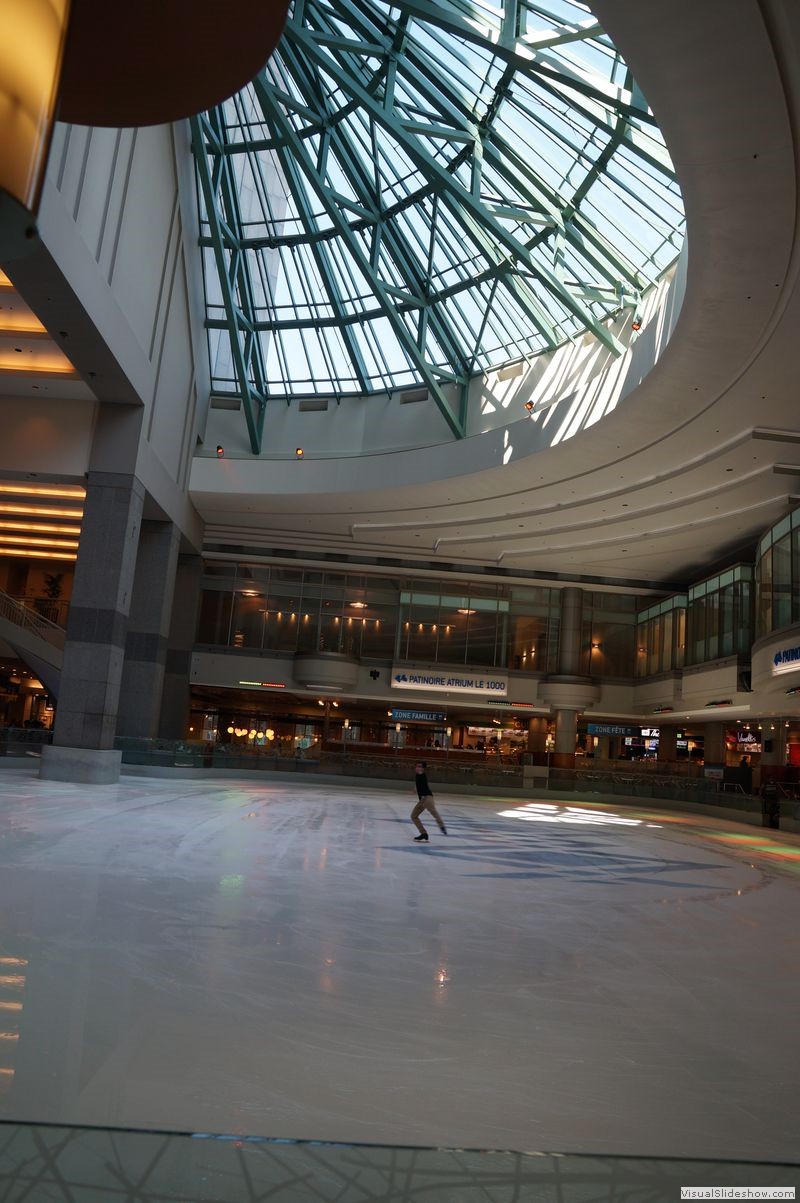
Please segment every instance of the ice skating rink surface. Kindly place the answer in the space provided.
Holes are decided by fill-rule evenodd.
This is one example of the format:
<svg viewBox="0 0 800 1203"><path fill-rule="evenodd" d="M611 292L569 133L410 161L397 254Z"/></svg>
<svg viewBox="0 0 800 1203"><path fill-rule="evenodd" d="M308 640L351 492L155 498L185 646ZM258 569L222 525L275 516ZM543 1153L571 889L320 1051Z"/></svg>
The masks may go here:
<svg viewBox="0 0 800 1203"><path fill-rule="evenodd" d="M412 781L393 792L309 784L125 779L117 786L91 788L40 781L31 773L13 768L0 774L0 1117L399 1144L798 1160L800 1000L800 838L704 817L606 805L438 796L448 836L426 821L431 843L417 846L408 816L415 798Z"/></svg>

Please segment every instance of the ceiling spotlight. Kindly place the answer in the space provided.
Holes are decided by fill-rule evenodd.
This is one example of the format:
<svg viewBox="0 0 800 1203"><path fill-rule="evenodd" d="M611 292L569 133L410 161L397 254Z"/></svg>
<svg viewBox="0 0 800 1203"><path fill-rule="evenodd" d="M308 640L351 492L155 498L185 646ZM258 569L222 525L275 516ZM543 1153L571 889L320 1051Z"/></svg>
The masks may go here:
<svg viewBox="0 0 800 1203"><path fill-rule="evenodd" d="M524 403L524 408L529 412L533 411L534 407L534 402L531 400L529 400Z"/></svg>
<svg viewBox="0 0 800 1203"><path fill-rule="evenodd" d="M301 459L304 457L304 449L301 447L297 447L295 451L296 458Z"/></svg>
<svg viewBox="0 0 800 1203"><path fill-rule="evenodd" d="M216 455L219 459L223 458L225 454L224 447L221 445L216 445Z"/></svg>
<svg viewBox="0 0 800 1203"><path fill-rule="evenodd" d="M633 319L631 325L632 331L637 332L641 330L642 326L642 318L640 314L636 314Z"/></svg>

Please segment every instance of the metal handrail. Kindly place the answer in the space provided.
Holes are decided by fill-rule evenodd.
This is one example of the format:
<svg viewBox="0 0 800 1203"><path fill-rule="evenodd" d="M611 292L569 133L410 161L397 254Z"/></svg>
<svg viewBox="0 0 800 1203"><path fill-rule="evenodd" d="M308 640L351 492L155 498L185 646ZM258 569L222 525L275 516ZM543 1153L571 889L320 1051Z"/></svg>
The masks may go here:
<svg viewBox="0 0 800 1203"><path fill-rule="evenodd" d="M63 651L66 633L63 628L45 618L22 602L1 591L0 592L0 617L44 640Z"/></svg>

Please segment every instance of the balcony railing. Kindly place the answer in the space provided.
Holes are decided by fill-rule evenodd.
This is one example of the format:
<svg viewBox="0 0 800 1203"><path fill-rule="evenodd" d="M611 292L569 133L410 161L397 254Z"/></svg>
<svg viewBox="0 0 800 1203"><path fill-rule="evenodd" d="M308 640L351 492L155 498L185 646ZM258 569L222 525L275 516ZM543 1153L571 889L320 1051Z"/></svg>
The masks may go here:
<svg viewBox="0 0 800 1203"><path fill-rule="evenodd" d="M0 590L0 617L37 637L46 641L57 648L63 650L66 634L64 628L44 615L29 602L14 598Z"/></svg>

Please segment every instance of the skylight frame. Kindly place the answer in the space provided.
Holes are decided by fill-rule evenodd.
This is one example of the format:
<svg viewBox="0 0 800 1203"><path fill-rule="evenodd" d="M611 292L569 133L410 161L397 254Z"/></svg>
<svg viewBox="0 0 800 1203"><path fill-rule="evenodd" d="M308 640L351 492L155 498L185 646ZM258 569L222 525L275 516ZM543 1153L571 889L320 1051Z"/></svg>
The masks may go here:
<svg viewBox="0 0 800 1203"><path fill-rule="evenodd" d="M683 209L674 171L652 114L619 55L584 4L571 0L509 0L505 7L476 0L397 0L296 0L282 42L262 74L240 94L192 123L198 173L213 389L242 396L253 451L259 450L267 401L384 393L413 385L427 387L456 438L463 434L471 376L542 352L589 331L615 355L622 351L610 322L660 278L678 255L683 237ZM219 353L227 333L231 354Z"/></svg>

